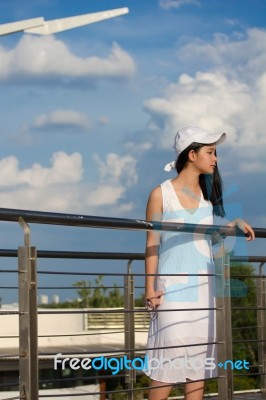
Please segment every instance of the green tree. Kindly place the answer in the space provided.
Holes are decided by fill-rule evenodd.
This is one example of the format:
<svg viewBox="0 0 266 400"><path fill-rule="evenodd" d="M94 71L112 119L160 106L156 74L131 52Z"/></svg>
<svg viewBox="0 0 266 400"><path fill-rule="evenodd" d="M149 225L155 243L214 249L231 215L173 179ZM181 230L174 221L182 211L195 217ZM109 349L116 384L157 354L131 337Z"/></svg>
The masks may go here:
<svg viewBox="0 0 266 400"><path fill-rule="evenodd" d="M90 298L92 294L91 283L91 281L87 281L81 280L83 281L79 281L73 284L73 286L78 288L77 291L80 301L79 306L83 307L84 308L88 308L90 304Z"/></svg>
<svg viewBox="0 0 266 400"><path fill-rule="evenodd" d="M109 307L123 307L125 302L124 301L124 297L119 289L115 283L113 289L109 291L108 301Z"/></svg>
<svg viewBox="0 0 266 400"><path fill-rule="evenodd" d="M233 359L247 360L253 367L248 371L241 371L241 373L258 372L257 368L258 362L258 350L257 343L254 341L258 339L257 318L257 311L255 308L257 305L257 294L256 279L254 276L254 270L252 265L234 264L231 267L231 295L232 317L232 329L233 351ZM235 378L236 390L251 388L257 387L258 383L256 383L254 378L242 377ZM255 309L249 309L253 307Z"/></svg>
<svg viewBox="0 0 266 400"><path fill-rule="evenodd" d="M120 290L114 282L113 289L106 289L103 283L103 275L99 275L92 286L91 282L83 281L78 281L72 285L78 288L77 292L81 301L80 300L80 305L85 308L90 307L98 308L111 307L124 307L124 297Z"/></svg>
<svg viewBox="0 0 266 400"><path fill-rule="evenodd" d="M92 298L91 296L90 306L92 307L99 308L103 308L107 306L106 289L102 282L103 281L103 277L104 276L100 275L95 279L95 284L93 285L97 286L93 289Z"/></svg>

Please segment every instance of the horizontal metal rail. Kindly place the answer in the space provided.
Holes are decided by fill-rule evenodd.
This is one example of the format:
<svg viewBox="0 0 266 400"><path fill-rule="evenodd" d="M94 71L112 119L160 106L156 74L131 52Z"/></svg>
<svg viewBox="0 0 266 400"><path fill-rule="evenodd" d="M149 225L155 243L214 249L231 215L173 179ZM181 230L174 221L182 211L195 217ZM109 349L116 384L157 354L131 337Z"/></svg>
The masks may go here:
<svg viewBox="0 0 266 400"><path fill-rule="evenodd" d="M59 259L89 259L112 260L145 260L145 253L141 253L105 252L95 252L73 251L64 251L42 250L38 250L38 258ZM231 256L230 258L231 262L252 262L256 263L261 262L266 262L266 256ZM0 257L17 258L18 254L18 251L14 249L0 249ZM18 272L13 270L9 270L9 272ZM240 276L245 276L244 274Z"/></svg>
<svg viewBox="0 0 266 400"><path fill-rule="evenodd" d="M72 251L58 251L42 250L38 250L38 258L64 259L83 259L116 260L127 260L131 259L138 260L144 260L145 256L144 253L130 253L108 252L94 252ZM10 249L0 249L0 257L5 257L16 258L18 255L18 251Z"/></svg>
<svg viewBox="0 0 266 400"><path fill-rule="evenodd" d="M30 223L68 226L85 227L112 229L139 230L148 231L152 230L159 231L174 231L200 233L207 235L211 235L218 234L222 236L245 236L241 230L226 226L216 225L204 225L177 223L156 221L149 221L138 219L112 218L108 217L92 216L76 214L58 213L14 209L0 208L0 221L9 221L17 222L22 218L25 222ZM262 228L253 228L257 238L266 238L266 229Z"/></svg>

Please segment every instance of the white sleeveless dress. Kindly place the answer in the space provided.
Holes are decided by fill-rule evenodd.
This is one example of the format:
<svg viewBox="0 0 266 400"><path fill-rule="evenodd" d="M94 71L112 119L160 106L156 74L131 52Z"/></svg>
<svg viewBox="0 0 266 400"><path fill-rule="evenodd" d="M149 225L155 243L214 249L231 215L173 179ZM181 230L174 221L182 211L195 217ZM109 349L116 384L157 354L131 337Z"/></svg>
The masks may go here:
<svg viewBox="0 0 266 400"><path fill-rule="evenodd" d="M189 276L189 274L214 274L214 268L210 236L202 234L178 232L165 232L161 232L158 266L157 289L165 292L162 304L158 308L157 317L150 324L147 347L152 349L146 352L144 373L154 380L169 383L184 382L188 379L192 380L205 379L217 376L216 363L216 348L214 344L207 344L215 341L216 335L215 327L216 323L215 310L190 310L194 309L215 307L214 289L214 276ZM161 184L163 203L162 221L198 224L213 224L212 204L204 199L202 193L198 209L188 211L181 206L171 181L167 180ZM170 274L188 274L181 276L176 276ZM193 344L201 344L197 346L189 346ZM171 276L163 276L167 273Z"/></svg>

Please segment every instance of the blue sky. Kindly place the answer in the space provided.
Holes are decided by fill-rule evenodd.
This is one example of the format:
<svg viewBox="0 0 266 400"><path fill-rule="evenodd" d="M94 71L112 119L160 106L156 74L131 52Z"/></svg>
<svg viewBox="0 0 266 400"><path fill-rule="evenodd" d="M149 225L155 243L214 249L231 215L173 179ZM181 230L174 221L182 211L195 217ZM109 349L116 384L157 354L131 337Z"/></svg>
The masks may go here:
<svg viewBox="0 0 266 400"><path fill-rule="evenodd" d="M21 2L16 0L1 0L0 5L1 23L43 16L46 20L129 6L129 15L49 36L43 37L20 33L0 37L0 86L1 90L0 137L0 207L55 211L132 218L144 218L147 198L151 189L172 176L162 171L165 163L173 160L172 141L177 130L188 125L200 126L214 132L227 132L228 140L218 148L219 165L225 183L225 204L230 218L236 210L255 227L266 227L265 202L265 156L266 140L265 123L266 89L266 42L265 19L266 5L264 0L122 0L105 1L93 0L51 0L27 1L21 8ZM102 241L103 231L65 230L61 228L33 227L33 243L44 249L52 248L77 250L142 251L144 247L144 234L106 232ZM18 227L2 223L2 248L16 248L22 235ZM244 250L252 254L264 254L261 239Z"/></svg>

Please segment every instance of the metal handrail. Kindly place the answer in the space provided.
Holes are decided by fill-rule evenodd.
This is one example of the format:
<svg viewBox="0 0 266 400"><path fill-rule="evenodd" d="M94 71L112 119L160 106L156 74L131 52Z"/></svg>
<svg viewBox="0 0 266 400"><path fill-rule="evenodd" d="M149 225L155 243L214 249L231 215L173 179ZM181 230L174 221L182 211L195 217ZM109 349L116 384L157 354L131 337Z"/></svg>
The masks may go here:
<svg viewBox="0 0 266 400"><path fill-rule="evenodd" d="M156 231L187 232L199 233L207 235L213 235L219 238L223 238L227 236L244 236L242 231L235 228L217 225L205 225L185 224L155 221L150 221L134 219L114 218L90 216L74 214L68 214L44 212L24 210L4 209L0 209L0 221L21 222L24 229L25 243L24 249L34 249L29 247L29 230L28 223L55 225L65 226L88 227L110 229L117 229L147 231L151 230ZM38 253L38 258L50 258L81 259L96 259L131 260L144 260L145 257L143 253L116 253L88 252L54 251L40 250ZM252 257L240 257L242 262L261 262L261 268L266 259L266 257L250 256ZM20 256L16 250L0 250L0 256L5 257L15 257ZM254 230L257 238L266 238L266 229L260 228L255 228ZM143 274L132 274L129 268L127 273L123 274L108 273L108 275L123 275L129 279L135 276L143 276ZM130 341L124 350L126 352L138 351ZM127 309L123 310L124 314L129 316L134 314L138 310ZM131 399L135 390L132 386L127 389L120 392L131 394ZM261 312L266 309L266 307L251 307L247 309L255 309ZM59 273L55 271L40 271L40 273L52 274L53 273ZM230 258L233 261L240 261L236 256ZM27 259L29 263L33 258L30 254ZM53 313L45 311L41 311L40 314ZM132 322L131 316L128 321L130 327ZM88 273L88 275L99 275L99 273ZM262 339L256 342L263 342L266 340ZM21 271L24 271L21 263ZM78 273L71 273L72 276ZM190 346L197 346L196 343ZM39 396L43 398L49 396ZM182 346L172 346L175 347L184 347ZM150 274L154 276L159 274ZM206 276L211 274L202 274ZM36 350L32 348L33 353ZM111 391L116 393L119 391ZM110 391L105 393L111 393Z"/></svg>
<svg viewBox="0 0 266 400"><path fill-rule="evenodd" d="M0 208L0 221L18 222L20 218L29 223L56 225L84 227L111 229L142 230L147 231L151 230L162 231L174 231L200 233L211 235L216 234L227 236L244 236L243 231L228 226L218 225L203 225L179 223L155 221L148 221L140 219L110 218L111 217L92 216L76 214L58 213L25 210ZM253 228L257 238L266 238L266 229L262 228Z"/></svg>
<svg viewBox="0 0 266 400"><path fill-rule="evenodd" d="M65 259L89 259L124 260L140 260L140 261L145 259L145 253L118 252L98 252L76 251L66 251L44 250L38 250L38 258ZM266 256L234 256L230 256L230 260L233 262L266 262ZM18 256L18 250L14 249L0 249L0 257L15 258ZM1 211L0 213L0 221L1 219ZM206 226L205 224L201 226Z"/></svg>

